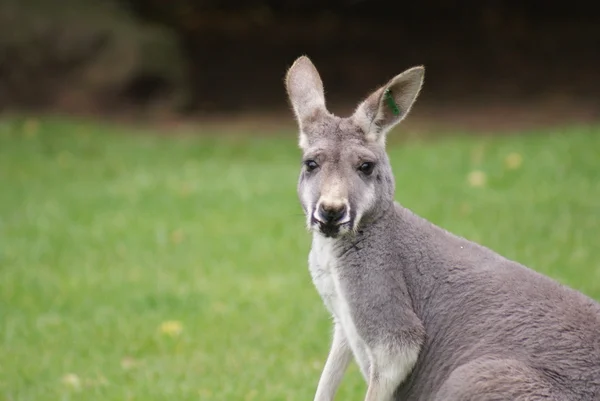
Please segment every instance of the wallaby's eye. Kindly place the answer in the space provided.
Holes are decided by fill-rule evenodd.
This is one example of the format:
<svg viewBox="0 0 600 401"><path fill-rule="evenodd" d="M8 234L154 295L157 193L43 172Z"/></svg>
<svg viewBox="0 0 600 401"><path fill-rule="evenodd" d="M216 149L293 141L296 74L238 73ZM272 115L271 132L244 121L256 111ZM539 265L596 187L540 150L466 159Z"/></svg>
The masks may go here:
<svg viewBox="0 0 600 401"><path fill-rule="evenodd" d="M310 159L304 161L304 165L306 166L306 170L309 172L314 170L320 166L314 160Z"/></svg>
<svg viewBox="0 0 600 401"><path fill-rule="evenodd" d="M373 171L375 166L375 163L371 162L365 162L361 164L358 169L364 174L366 175L370 175Z"/></svg>

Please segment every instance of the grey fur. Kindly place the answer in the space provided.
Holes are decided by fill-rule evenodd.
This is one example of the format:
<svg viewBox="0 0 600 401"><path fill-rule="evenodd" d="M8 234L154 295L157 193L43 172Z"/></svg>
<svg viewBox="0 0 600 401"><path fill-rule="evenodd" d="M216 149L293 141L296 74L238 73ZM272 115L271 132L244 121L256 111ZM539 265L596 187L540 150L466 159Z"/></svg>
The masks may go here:
<svg viewBox="0 0 600 401"><path fill-rule="evenodd" d="M304 167L299 177L298 190L309 228L313 231L313 248L311 252L311 272L321 296L333 315L336 334L316 399L331 400L347 365L350 349L369 385L366 401L409 400L413 401L572 400L589 401L600 400L600 304L580 293L484 247L443 230L394 202L394 180L385 149L385 133L407 114L421 87L423 69L418 67L396 77L366 99L349 119L336 117L325 109L322 83L309 58L300 57L287 73L286 86L300 126L301 145L305 159L315 160L319 167L310 172ZM347 202L349 210L348 220L333 229L314 217L319 202ZM401 116L391 116L381 95L390 87L395 89L394 97L402 112ZM367 176L356 169L364 160L375 162L373 173ZM418 350L418 358L412 363L402 350ZM393 369L405 361L409 367L406 373L395 374ZM320 254L324 243L330 247L331 261ZM342 322L341 307L347 308L350 324ZM392 393L386 393L384 380L393 384ZM348 328L355 328L357 340L353 340Z"/></svg>

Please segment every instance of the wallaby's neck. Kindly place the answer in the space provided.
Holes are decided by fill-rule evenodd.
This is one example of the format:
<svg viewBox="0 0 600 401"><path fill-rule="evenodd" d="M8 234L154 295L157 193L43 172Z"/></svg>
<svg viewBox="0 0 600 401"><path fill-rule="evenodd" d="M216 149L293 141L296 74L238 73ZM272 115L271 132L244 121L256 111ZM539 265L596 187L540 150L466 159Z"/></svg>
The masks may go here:
<svg viewBox="0 0 600 401"><path fill-rule="evenodd" d="M447 241L453 241L445 231L395 202L385 212L361 227L355 235L342 238L336 240L337 254L344 260L358 260L364 262L364 268L368 269L371 262L378 261L385 264L385 269L398 280L404 281L412 299L415 309L422 308L421 302L429 296L436 285L435 281L444 276L444 272L437 269L443 269L444 264L439 263L440 252L447 245Z"/></svg>
<svg viewBox="0 0 600 401"><path fill-rule="evenodd" d="M379 227L381 221L389 220L394 215L396 206L400 206L392 199L384 201L380 204L376 211L370 213L364 216L357 231L376 231Z"/></svg>

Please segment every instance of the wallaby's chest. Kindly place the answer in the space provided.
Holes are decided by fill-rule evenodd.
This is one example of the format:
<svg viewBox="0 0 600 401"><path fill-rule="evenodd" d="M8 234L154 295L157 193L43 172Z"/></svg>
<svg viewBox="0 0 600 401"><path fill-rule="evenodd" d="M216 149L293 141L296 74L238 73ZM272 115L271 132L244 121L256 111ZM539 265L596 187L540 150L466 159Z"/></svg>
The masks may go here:
<svg viewBox="0 0 600 401"><path fill-rule="evenodd" d="M368 356L365 343L359 334L356 327L356 323L352 315L352 310L348 302L348 295L344 290L346 286L341 280L340 273L343 267L336 253L333 240L315 236L309 258L309 267L313 282L325 305L335 320L335 324L340 326L344 333L345 337L353 352L355 359L359 366L363 375L367 375L369 363Z"/></svg>
<svg viewBox="0 0 600 401"><path fill-rule="evenodd" d="M325 305L331 314L339 320L345 308L343 295L340 294L339 271L339 260L335 254L333 242L327 239L321 238L313 240L313 244L309 258L309 267L312 279L315 286Z"/></svg>
<svg viewBox="0 0 600 401"><path fill-rule="evenodd" d="M359 365L363 373L367 371L368 361L364 342L357 331L356 323L352 314L352 309L348 303L348 295L345 289L347 287L340 276L340 273L343 267L335 251L333 240L320 237L314 239L309 259L309 267L314 284L322 299L325 305L334 318L337 325L341 327Z"/></svg>

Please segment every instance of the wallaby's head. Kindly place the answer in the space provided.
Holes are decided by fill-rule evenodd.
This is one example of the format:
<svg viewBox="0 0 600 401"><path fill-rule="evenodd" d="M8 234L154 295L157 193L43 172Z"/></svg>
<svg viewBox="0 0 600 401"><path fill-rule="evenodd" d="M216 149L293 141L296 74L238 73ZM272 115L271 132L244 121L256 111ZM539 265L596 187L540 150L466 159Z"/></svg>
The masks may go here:
<svg viewBox="0 0 600 401"><path fill-rule="evenodd" d="M300 139L299 143L303 153L303 163L298 185L298 194L307 219L307 227L329 237L335 237L355 232L363 225L380 216L393 204L394 192L394 180L388 158L385 151L385 140L387 132L407 115L421 88L424 74L424 67L414 67L394 77L360 103L352 116L345 118L336 117L326 109L323 84L318 72L309 58L303 56L297 59L287 73L285 84L299 127Z"/></svg>

